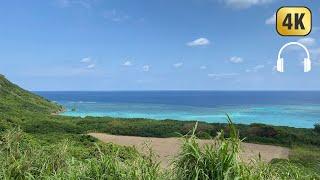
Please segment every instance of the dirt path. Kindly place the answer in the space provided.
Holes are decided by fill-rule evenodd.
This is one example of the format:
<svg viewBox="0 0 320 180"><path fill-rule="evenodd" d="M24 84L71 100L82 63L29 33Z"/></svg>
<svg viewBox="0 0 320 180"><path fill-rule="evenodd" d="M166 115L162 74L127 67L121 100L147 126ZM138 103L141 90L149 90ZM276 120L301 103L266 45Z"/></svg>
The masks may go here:
<svg viewBox="0 0 320 180"><path fill-rule="evenodd" d="M130 146L135 146L139 151L143 151L143 147L145 147L145 143L149 143L154 151L159 157L162 166L167 167L170 163L171 159L178 153L181 145L181 140L178 138L152 138L146 137L124 136L112 135L101 133L90 133L90 135L104 142L111 142L119 145ZM262 160L268 162L275 158L288 158L289 153L289 149L283 147L268 145L264 145L248 143L242 143L243 152L241 153L241 157L244 161L248 161L254 158L257 159L260 152ZM212 143L212 141L208 140L198 140L199 144L203 145L205 144Z"/></svg>

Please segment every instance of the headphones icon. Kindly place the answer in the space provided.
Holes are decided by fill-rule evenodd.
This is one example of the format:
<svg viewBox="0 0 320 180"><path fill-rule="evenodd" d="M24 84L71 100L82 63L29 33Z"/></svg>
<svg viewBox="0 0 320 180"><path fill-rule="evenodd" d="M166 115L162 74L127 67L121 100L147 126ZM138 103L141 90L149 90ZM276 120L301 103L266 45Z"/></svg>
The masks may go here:
<svg viewBox="0 0 320 180"><path fill-rule="evenodd" d="M280 50L278 54L277 67L277 71L282 72L284 72L284 60L285 59L281 58L282 51L288 46L292 45L296 45L302 47L305 51L307 55L307 58L304 58L304 72L308 72L311 71L311 64L310 55L308 50L303 44L296 42L290 42L286 44L280 49Z"/></svg>

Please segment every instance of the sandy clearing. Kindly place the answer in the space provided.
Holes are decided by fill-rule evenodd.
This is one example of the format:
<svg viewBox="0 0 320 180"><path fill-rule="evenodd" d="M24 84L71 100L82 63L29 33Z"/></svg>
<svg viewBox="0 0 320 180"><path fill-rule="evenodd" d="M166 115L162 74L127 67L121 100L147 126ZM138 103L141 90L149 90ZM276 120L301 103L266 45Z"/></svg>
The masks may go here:
<svg viewBox="0 0 320 180"><path fill-rule="evenodd" d="M135 146L139 151L144 152L145 148L145 144L148 143L159 157L160 162L163 167L167 167L170 163L173 157L178 154L181 144L181 140L178 138L157 138L145 137L127 136L111 135L103 133L90 133L88 134L104 142L111 142L119 145L128 146ZM243 160L248 162L252 159L257 159L260 153L262 161L268 162L275 158L280 158L284 159L288 158L289 153L289 149L282 147L270 145L264 145L248 143L242 143L242 148L241 157ZM207 144L213 142L210 140L198 140L199 144L202 145Z"/></svg>

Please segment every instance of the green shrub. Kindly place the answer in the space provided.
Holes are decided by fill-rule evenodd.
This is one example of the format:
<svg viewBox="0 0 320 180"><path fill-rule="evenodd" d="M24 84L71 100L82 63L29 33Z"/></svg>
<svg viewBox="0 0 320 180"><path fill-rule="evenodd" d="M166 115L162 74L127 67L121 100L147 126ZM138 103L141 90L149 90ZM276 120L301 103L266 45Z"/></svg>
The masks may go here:
<svg viewBox="0 0 320 180"><path fill-rule="evenodd" d="M320 133L320 123L318 123L314 125L314 131L318 133Z"/></svg>

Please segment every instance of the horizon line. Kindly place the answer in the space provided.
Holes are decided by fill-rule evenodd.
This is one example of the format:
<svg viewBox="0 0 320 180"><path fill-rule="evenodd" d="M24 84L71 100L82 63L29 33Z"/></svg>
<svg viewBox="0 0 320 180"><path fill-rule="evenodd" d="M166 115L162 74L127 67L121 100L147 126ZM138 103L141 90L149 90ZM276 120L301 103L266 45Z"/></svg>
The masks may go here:
<svg viewBox="0 0 320 180"><path fill-rule="evenodd" d="M225 92L263 92L319 92L320 90L289 90L291 89L285 90L286 89L280 90L178 90L180 89L172 90L160 89L158 90L29 90L27 91L34 92L146 92L167 91L187 91L191 92L192 91L194 92L199 91L206 92L211 91L220 92L224 91Z"/></svg>

